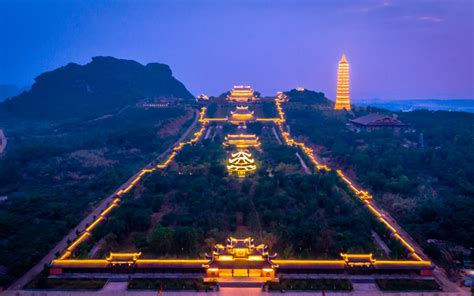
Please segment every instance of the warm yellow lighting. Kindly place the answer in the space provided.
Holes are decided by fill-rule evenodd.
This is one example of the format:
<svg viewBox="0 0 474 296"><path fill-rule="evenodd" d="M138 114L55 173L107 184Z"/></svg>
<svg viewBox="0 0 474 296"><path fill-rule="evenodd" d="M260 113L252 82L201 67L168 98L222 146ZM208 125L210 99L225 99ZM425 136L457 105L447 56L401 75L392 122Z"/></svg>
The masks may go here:
<svg viewBox="0 0 474 296"><path fill-rule="evenodd" d="M346 59L345 55L343 55L338 67L337 91L336 94L336 101L334 109L336 110L340 110L344 109L349 110L351 109L349 91L349 65Z"/></svg>
<svg viewBox="0 0 474 296"><path fill-rule="evenodd" d="M230 94L226 99L230 101L239 102L246 102L259 100L254 96L254 92L250 86L234 86Z"/></svg>
<svg viewBox="0 0 474 296"><path fill-rule="evenodd" d="M221 261L231 261L233 260L233 256L229 255L223 255L219 256L218 260Z"/></svg>
<svg viewBox="0 0 474 296"><path fill-rule="evenodd" d="M255 162L250 152L242 151L238 151L237 153L233 153L228 161L228 162L227 168L230 173L236 172L238 177L245 177L247 174L256 170L256 165L254 164Z"/></svg>
<svg viewBox="0 0 474 296"><path fill-rule="evenodd" d="M247 122L254 121L255 120L254 111L250 111L247 106L237 106L235 111L231 111L231 115L229 121L230 123L235 124L239 124Z"/></svg>
<svg viewBox="0 0 474 296"><path fill-rule="evenodd" d="M260 147L260 142L258 137L254 134L230 134L225 137L224 146L233 146L239 149L243 149L251 147L258 148Z"/></svg>

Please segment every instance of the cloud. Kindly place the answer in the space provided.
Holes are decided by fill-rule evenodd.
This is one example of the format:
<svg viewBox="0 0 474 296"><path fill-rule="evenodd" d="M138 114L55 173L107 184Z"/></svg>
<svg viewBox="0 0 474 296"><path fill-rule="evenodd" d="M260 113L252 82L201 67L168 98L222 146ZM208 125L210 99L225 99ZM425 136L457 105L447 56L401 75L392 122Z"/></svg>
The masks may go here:
<svg viewBox="0 0 474 296"><path fill-rule="evenodd" d="M372 3L368 5L364 5L350 8L346 9L345 12L362 13L367 13L375 11L386 8L391 7L393 4L392 0L383 0L381 1L371 1Z"/></svg>
<svg viewBox="0 0 474 296"><path fill-rule="evenodd" d="M417 20L427 22L435 23L439 23L444 22L444 19L440 17L434 16L419 16L418 15Z"/></svg>

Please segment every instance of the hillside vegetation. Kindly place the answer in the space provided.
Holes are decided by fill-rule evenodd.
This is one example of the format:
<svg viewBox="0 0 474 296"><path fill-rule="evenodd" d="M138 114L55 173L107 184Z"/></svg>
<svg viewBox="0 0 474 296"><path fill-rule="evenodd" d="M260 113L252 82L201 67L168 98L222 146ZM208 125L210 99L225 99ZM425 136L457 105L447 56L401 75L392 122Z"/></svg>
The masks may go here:
<svg viewBox="0 0 474 296"><path fill-rule="evenodd" d="M186 99L192 99L193 95L186 89L184 85L173 77L171 69L166 64L152 63L144 65L134 61L118 59L111 57L94 57L90 63L83 65L72 63L49 72L45 72L37 77L31 89L0 104L0 116L21 117L31 119L45 119L50 120L97 116L103 114L116 112L128 105L133 105L142 99L162 96Z"/></svg>
<svg viewBox="0 0 474 296"><path fill-rule="evenodd" d="M356 108L353 115L345 112L338 112L288 103L285 107L292 132L308 142L318 145L319 155L327 159L333 166L342 168L375 194L375 198L381 202L384 206L435 259L452 262L453 258L463 259L460 247L468 248L474 246L474 221L472 213L474 206L474 114L459 112L430 111L424 110L397 114L402 121L409 123L411 127L399 132L388 129L372 131L356 131L346 126L349 119L372 112L385 112L379 109ZM439 249L447 249L451 256L442 255ZM437 239L437 243L428 243L428 239Z"/></svg>

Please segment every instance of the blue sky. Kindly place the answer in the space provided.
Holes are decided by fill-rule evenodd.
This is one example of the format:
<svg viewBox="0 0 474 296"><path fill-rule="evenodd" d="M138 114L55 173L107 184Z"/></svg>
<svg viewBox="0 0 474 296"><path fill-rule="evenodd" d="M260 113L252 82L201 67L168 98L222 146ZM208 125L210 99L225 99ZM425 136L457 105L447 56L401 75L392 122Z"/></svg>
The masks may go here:
<svg viewBox="0 0 474 296"><path fill-rule="evenodd" d="M325 92L331 100L335 93L337 65L342 53L346 53L351 67L351 93L354 101L370 98L396 99L405 98L474 98L474 0L396 0L250 1L123 1L77 1L73 0L15 1L0 0L0 82L21 86L28 85L41 73L72 62L83 64L89 62L92 56L104 55L136 60L142 63L159 62L169 64L175 75L194 93L218 94L229 89L233 84L249 84L266 95L300 86Z"/></svg>

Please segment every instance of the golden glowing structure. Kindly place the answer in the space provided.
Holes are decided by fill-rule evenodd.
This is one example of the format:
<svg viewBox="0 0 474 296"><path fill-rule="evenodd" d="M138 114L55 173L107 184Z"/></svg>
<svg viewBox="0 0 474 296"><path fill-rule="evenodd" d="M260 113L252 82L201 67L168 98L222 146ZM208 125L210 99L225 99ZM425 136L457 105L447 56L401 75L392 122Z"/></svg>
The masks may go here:
<svg viewBox="0 0 474 296"><path fill-rule="evenodd" d="M141 255L141 252L133 253L113 253L111 252L107 258L106 259L106 260L111 267L122 266L126 266L131 267L135 265L138 259Z"/></svg>
<svg viewBox="0 0 474 296"><path fill-rule="evenodd" d="M231 116L229 120L230 123L235 124L239 124L255 120L254 111L250 111L248 106L237 106L235 111L231 111Z"/></svg>
<svg viewBox="0 0 474 296"><path fill-rule="evenodd" d="M231 154L231 158L228 161L228 163L227 168L230 173L237 173L238 178L239 177L244 177L248 174L255 171L256 169L255 161L252 157L251 153L250 152L242 151L238 151L238 152Z"/></svg>
<svg viewBox="0 0 474 296"><path fill-rule="evenodd" d="M238 239L230 236L227 240L227 245L217 244L215 245L211 255L206 254L206 258L210 261L203 267L207 267L207 276L212 278L219 277L237 277L241 276L248 277L262 277L273 278L275 274L274 270L277 266L272 261L276 256L276 254L270 255L267 246L263 244L256 246L254 244L254 239L250 237L242 239Z"/></svg>
<svg viewBox="0 0 474 296"><path fill-rule="evenodd" d="M240 85L242 86L234 86L232 90L231 91L230 95L228 95L226 99L230 101L241 103L250 102L258 100L259 99L254 96L254 92L250 86L246 86Z"/></svg>
<svg viewBox="0 0 474 296"><path fill-rule="evenodd" d="M164 273L177 271L192 273L199 272L206 273L208 278L226 277L230 276L261 277L274 279L276 271L283 273L304 274L310 271L317 273L326 273L333 270L344 271L370 270L383 273L398 271L418 272L420 276L432 276L433 265L429 261L422 258L411 239L398 230L399 226L379 208L369 193L356 185L340 170L335 170L338 176L378 221L388 229L392 238L396 239L405 248L410 259L404 260L377 260L370 254L351 254L341 253L341 259L329 260L273 260L277 255L269 255L265 245L254 246L252 238L238 239L230 237L226 246L216 244L211 255L206 255L207 260L191 259L140 259L141 253L111 253L106 259L69 259L80 244L90 238L94 229L103 222L114 208L118 207L123 195L130 191L148 173L167 168L179 152L187 145L191 145L199 141L206 130L206 126L209 121L206 117L206 108L202 107L199 116L200 128L190 140L178 143L162 163L148 166L142 169L123 186L117 190L112 200L103 210L98 217L94 218L66 249L59 258L51 262L50 274L55 275L77 272L82 269L86 273L118 268L132 272L146 272L160 270ZM269 118L264 120L275 123L285 144L300 148L304 154L318 170L331 171L332 169L318 161L313 150L304 143L293 139L286 124L286 118L282 105L287 99L281 96L274 99L279 118ZM232 154L228 162L227 169L232 173L236 173L240 178L256 170L255 162L250 152L242 150ZM257 135L242 135L227 135L226 140L226 145L232 145L238 148L249 147L255 147L260 144Z"/></svg>
<svg viewBox="0 0 474 296"><path fill-rule="evenodd" d="M230 134L226 136L225 137L224 146L233 146L239 149L243 149L252 147L255 148L259 148L260 146L260 142L258 137L254 134Z"/></svg>
<svg viewBox="0 0 474 296"><path fill-rule="evenodd" d="M344 53L341 60L339 63L338 69L337 88L336 97L336 101L334 109L336 110L340 110L344 109L349 110L351 109L350 101L349 88L349 64L346 59Z"/></svg>

